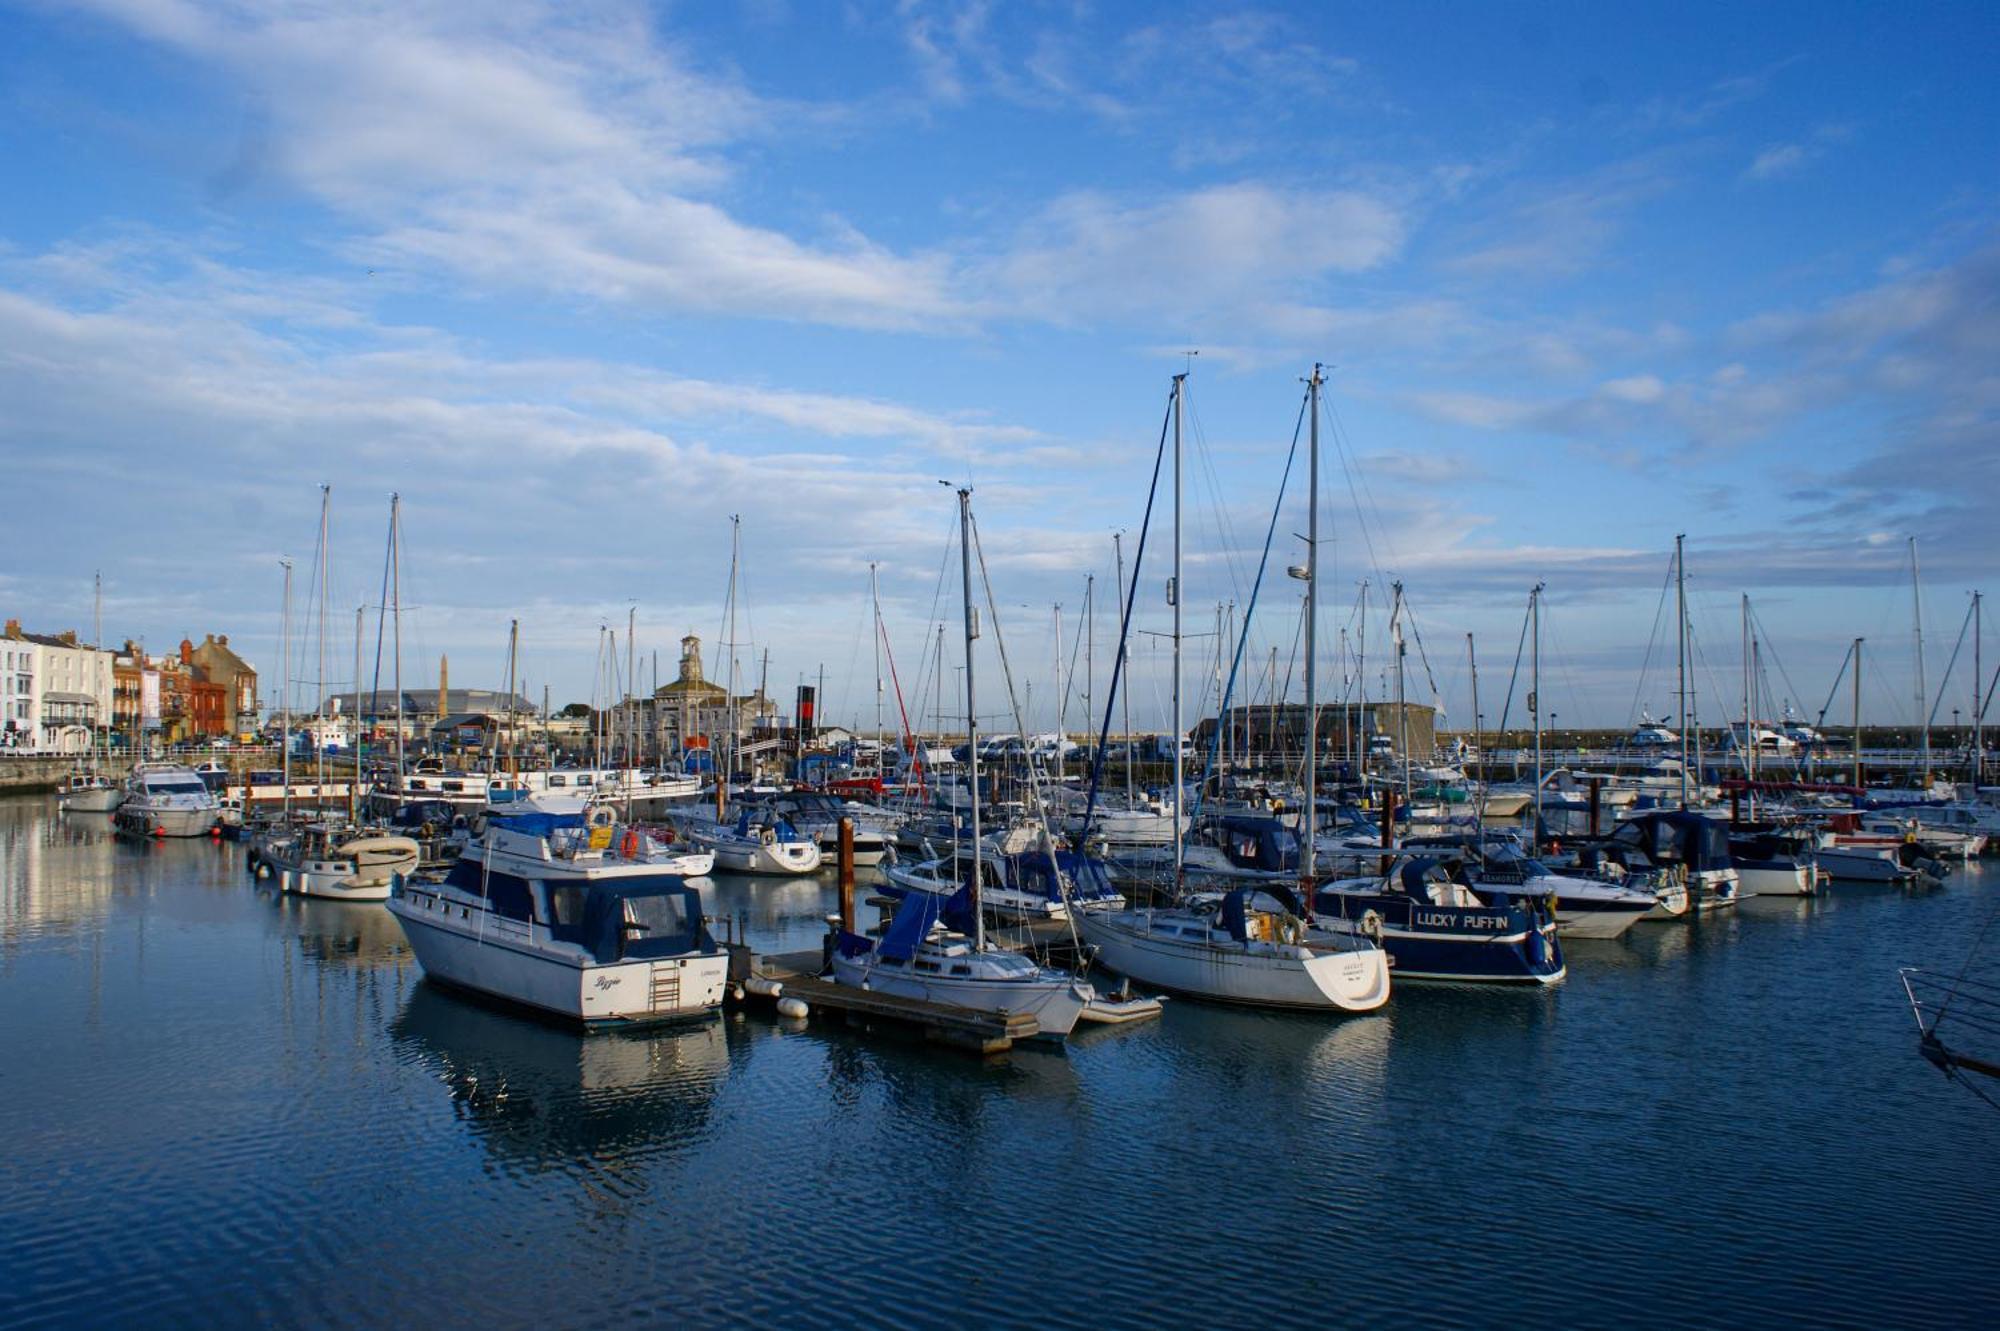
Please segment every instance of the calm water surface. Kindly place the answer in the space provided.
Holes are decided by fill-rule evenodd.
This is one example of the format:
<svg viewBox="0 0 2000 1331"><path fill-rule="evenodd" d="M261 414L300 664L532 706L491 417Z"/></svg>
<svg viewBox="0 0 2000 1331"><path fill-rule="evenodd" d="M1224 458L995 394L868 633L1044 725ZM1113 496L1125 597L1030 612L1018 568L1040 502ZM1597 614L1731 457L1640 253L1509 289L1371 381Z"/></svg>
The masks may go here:
<svg viewBox="0 0 2000 1331"><path fill-rule="evenodd" d="M2000 1305L2000 1116L1919 1061L1895 966L1959 964L2000 888L1976 867L1928 896L1855 889L1815 902L1761 901L1699 925L1641 925L1626 942L1573 946L1568 982L1544 993L1405 986L1382 1014L1336 1022L1173 1005L1163 1021L984 1062L913 1042L749 1015L655 1036L576 1036L432 990L382 908L275 898L244 875L240 849L203 842L133 846L40 800L0 802L0 1325L624 1324L637 1314L698 1326L1714 1325L1789 1322L1851 1326L1994 1326ZM825 882L722 881L707 893L713 912L747 913L754 940L771 947L814 947L833 898Z"/></svg>

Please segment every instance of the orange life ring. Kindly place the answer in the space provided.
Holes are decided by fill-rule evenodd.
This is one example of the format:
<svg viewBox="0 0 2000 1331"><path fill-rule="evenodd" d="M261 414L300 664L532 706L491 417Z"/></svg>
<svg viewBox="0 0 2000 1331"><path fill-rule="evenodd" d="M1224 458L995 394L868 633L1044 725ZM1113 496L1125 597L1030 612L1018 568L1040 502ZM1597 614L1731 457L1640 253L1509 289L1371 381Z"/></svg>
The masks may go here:
<svg viewBox="0 0 2000 1331"><path fill-rule="evenodd" d="M640 847L640 839L638 831L634 828L627 828L621 843L621 855L628 859L636 858Z"/></svg>

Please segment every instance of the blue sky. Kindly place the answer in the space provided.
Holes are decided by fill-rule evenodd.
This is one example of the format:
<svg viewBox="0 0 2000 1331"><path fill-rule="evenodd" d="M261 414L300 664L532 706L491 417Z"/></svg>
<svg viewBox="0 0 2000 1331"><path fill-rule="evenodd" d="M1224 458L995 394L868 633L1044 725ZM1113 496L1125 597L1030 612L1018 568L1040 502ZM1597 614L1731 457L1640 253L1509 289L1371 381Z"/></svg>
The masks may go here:
<svg viewBox="0 0 2000 1331"><path fill-rule="evenodd" d="M1643 673L1674 533L1687 532L1707 716L1738 695L1738 595L1751 594L1776 662L1768 692L1816 712L1852 637L1868 636L1870 719L1914 716L1906 536L1920 538L1935 690L1971 590L1995 567L2000 328L1993 67L2000 16L1990 5L1139 6L1071 4L271 4L105 0L0 8L0 440L11 505L0 547L0 598L33 628L88 627L90 573L105 573L108 633L167 647L184 633L227 632L275 675L280 555L311 561L320 481L334 486L334 621L378 599L387 493L405 495L408 677L427 683L444 651L459 682L497 682L510 617L521 619L529 687L589 697L599 630L637 606L642 653L718 631L732 513L743 514L745 674L768 647L774 689L827 670L831 714L873 722L866 565L879 561L887 626L913 705L954 515L943 480L972 482L1004 631L1036 727L1053 719L1054 603L1073 635L1088 573L1097 573L1107 661L1113 530L1136 528L1170 375L1191 362L1188 611L1205 632L1217 601L1243 602L1311 362L1330 364L1324 650L1332 676L1363 578L1372 584L1370 692L1381 689L1382 585L1403 580L1448 717L1468 720L1464 634L1479 638L1483 711L1496 718L1529 585L1548 582L1548 705L1566 724L1672 711L1671 636ZM1297 682L1295 585L1278 580L1258 611L1250 652ZM1161 651L1143 640L1134 721L1163 715ZM1141 627L1165 628L1157 562L1141 585ZM1961 661L1940 716L1972 690ZM1304 530L1296 484L1279 532Z"/></svg>

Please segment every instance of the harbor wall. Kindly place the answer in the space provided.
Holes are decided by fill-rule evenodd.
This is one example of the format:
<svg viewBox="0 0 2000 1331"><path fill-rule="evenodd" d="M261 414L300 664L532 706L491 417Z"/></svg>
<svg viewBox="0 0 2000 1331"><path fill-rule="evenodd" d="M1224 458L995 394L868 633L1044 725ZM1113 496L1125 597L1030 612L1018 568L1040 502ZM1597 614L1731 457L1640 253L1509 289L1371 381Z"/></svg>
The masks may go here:
<svg viewBox="0 0 2000 1331"><path fill-rule="evenodd" d="M42 793L57 791L71 772L78 770L80 755L0 755L0 795ZM115 779L123 777L131 765L128 758L113 757L108 763L100 762L100 770Z"/></svg>

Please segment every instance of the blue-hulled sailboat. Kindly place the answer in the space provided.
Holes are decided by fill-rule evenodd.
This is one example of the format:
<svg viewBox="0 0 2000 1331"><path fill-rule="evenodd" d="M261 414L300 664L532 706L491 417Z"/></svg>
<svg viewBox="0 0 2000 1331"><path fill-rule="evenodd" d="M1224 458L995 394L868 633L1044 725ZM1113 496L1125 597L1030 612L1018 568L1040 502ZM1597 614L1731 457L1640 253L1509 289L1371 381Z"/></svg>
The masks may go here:
<svg viewBox="0 0 2000 1331"><path fill-rule="evenodd" d="M1436 980L1551 984L1562 979L1566 971L1551 898L1546 894L1462 881L1456 861L1413 856L1397 862L1386 876L1333 880L1316 891L1314 932L1335 938L1378 938L1397 980Z"/></svg>

